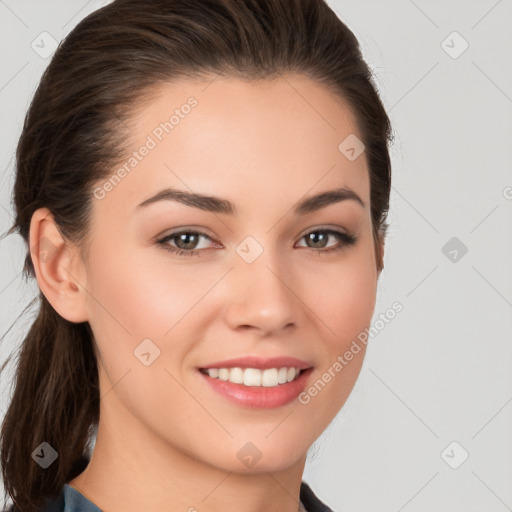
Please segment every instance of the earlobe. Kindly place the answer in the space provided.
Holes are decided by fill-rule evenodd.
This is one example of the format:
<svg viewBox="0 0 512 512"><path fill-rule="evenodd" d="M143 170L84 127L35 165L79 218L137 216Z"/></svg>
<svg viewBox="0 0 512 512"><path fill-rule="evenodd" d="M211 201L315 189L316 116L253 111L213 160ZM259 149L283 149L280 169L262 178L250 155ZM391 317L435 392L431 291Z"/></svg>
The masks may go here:
<svg viewBox="0 0 512 512"><path fill-rule="evenodd" d="M88 320L85 286L85 270L79 256L78 248L65 239L59 230L52 214L47 208L40 208L34 212L31 220L29 238L30 253L39 287L47 299L59 315L71 322L80 323Z"/></svg>

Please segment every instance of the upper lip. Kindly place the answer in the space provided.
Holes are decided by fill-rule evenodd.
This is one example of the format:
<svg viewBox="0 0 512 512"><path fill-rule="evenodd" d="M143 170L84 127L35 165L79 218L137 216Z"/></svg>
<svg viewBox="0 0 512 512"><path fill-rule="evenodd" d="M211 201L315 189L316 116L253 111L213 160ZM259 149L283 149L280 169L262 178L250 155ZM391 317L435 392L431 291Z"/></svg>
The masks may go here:
<svg viewBox="0 0 512 512"><path fill-rule="evenodd" d="M268 358L264 358L259 356L246 356L243 357L216 362L200 367L200 369L217 368L229 368L238 367L263 369L287 367L292 367L302 369L306 369L311 368L312 364L293 357L284 356Z"/></svg>

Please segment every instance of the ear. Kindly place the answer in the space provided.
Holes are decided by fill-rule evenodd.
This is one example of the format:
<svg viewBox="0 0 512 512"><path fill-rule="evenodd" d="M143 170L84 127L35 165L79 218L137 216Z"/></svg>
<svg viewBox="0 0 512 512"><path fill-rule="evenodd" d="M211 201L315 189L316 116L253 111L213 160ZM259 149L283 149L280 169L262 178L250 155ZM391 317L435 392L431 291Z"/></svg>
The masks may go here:
<svg viewBox="0 0 512 512"><path fill-rule="evenodd" d="M57 313L68 321L77 323L87 321L88 317L86 298L86 279L85 266L80 258L78 248L68 240L63 237L51 213L48 208L40 208L32 215L29 234L29 242L30 252L38 284L40 289Z"/></svg>

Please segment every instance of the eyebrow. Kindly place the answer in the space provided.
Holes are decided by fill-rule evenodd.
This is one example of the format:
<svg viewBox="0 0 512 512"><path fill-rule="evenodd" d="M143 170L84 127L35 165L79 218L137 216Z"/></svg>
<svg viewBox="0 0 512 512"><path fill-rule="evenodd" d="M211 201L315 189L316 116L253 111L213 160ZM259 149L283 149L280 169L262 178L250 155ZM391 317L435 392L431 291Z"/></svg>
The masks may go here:
<svg viewBox="0 0 512 512"><path fill-rule="evenodd" d="M166 200L174 201L203 210L211 212L232 215L236 214L237 210L235 205L228 200L212 196L189 192L182 190L171 188L167 188L145 200L136 207L137 210L159 201ZM295 206L294 215L304 215L321 209L335 203L348 200L354 200L364 208L365 204L358 194L348 187L341 187L343 188L332 189L304 199Z"/></svg>

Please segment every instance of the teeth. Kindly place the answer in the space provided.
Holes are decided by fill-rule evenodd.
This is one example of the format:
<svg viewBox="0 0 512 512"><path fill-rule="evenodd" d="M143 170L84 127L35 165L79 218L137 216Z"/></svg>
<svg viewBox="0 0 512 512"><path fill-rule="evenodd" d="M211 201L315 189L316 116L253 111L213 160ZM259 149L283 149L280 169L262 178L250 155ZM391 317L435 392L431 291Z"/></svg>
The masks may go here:
<svg viewBox="0 0 512 512"><path fill-rule="evenodd" d="M275 387L279 384L283 384L294 380L300 375L300 369L291 367L274 368L262 370L254 368L245 368L235 367L233 368L212 368L202 371L211 377L230 382L247 386Z"/></svg>

